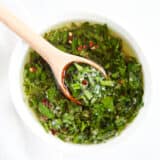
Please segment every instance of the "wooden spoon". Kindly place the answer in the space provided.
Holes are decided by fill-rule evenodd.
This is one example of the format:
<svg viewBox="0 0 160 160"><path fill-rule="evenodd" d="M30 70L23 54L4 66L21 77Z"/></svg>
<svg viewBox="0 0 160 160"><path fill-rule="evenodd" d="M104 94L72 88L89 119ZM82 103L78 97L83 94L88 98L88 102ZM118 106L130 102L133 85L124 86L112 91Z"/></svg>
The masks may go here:
<svg viewBox="0 0 160 160"><path fill-rule="evenodd" d="M16 33L32 47L41 57L45 59L45 60L50 66L53 72L58 84L60 87L65 96L71 100L72 101L78 104L82 104L75 98L71 96L67 88L64 83L64 80L65 76L64 76L66 68L72 63L75 62L81 63L85 63L90 65L97 69L105 75L107 75L106 74L103 68L94 62L90 60L77 56L66 53L56 48L39 35L34 32L25 24L15 16L6 8L4 6L0 5L0 21L2 22L9 27L12 31Z"/></svg>

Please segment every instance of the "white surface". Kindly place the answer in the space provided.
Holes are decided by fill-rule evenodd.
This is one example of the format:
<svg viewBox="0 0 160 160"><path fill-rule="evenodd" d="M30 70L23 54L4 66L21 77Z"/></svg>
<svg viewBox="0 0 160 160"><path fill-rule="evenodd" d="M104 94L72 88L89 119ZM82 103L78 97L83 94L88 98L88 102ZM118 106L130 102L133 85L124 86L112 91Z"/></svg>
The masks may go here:
<svg viewBox="0 0 160 160"><path fill-rule="evenodd" d="M160 118L160 104L159 100L160 90L160 84L158 83L160 80L159 69L160 65L159 61L160 47L159 43L160 29L160 22L159 18L160 10L159 11L160 3L158 0L123 0L119 1L115 0L98 0L100 1L86 0L77 1L73 0L60 0L56 1L50 0L0 0L4 2L17 13L20 17L24 17L25 11L23 8L25 5L25 9L29 10L30 14L37 22L37 24L45 18L42 14L42 11L50 12L54 20L54 16L61 14L65 11L89 11L109 18L120 24L122 26L129 31L139 44L143 51L149 64L149 67L152 74L152 100L145 123L131 136L129 140L125 141L123 145L117 146L112 150L107 150L102 152L92 153L93 154L82 153L78 155L74 154L63 154L55 151L55 149L44 142L31 133L29 129L23 124L15 111L10 99L8 87L8 70L10 53L13 49L16 42L16 36L9 31L5 27L0 24L0 160L33 160L55 159L57 160L62 159L69 160L90 159L94 160L98 159L121 160L141 160L143 159L148 160L152 159L156 160L160 159L159 149L160 145L160 124L159 126ZM16 6L17 1L19 6L22 5L21 10Z"/></svg>

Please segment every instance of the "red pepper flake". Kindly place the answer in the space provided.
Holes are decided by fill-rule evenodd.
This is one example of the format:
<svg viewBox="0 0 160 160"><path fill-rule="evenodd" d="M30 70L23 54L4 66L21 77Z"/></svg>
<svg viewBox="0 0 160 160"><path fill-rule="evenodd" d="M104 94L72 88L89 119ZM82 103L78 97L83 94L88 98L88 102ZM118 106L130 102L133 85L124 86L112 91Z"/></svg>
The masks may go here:
<svg viewBox="0 0 160 160"><path fill-rule="evenodd" d="M83 81L82 79L82 84L85 85L89 84L88 83L88 81L84 79Z"/></svg>
<svg viewBox="0 0 160 160"><path fill-rule="evenodd" d="M44 98L43 100L42 98L42 104L46 106L49 106L50 105L48 99Z"/></svg>
<svg viewBox="0 0 160 160"><path fill-rule="evenodd" d="M76 49L79 51L81 51L83 48L83 46L81 45Z"/></svg>
<svg viewBox="0 0 160 160"><path fill-rule="evenodd" d="M72 42L73 38L72 36L70 37L69 35L68 40L68 41L71 40Z"/></svg>
<svg viewBox="0 0 160 160"><path fill-rule="evenodd" d="M37 69L35 67L31 67L30 66L29 71L32 73L36 72Z"/></svg>
<svg viewBox="0 0 160 160"><path fill-rule="evenodd" d="M87 49L87 45L83 45L83 49Z"/></svg>
<svg viewBox="0 0 160 160"><path fill-rule="evenodd" d="M94 42L92 40L91 42L90 40L89 45L90 48L94 46Z"/></svg>
<svg viewBox="0 0 160 160"><path fill-rule="evenodd" d="M51 133L54 135L58 132L54 129L51 129Z"/></svg>

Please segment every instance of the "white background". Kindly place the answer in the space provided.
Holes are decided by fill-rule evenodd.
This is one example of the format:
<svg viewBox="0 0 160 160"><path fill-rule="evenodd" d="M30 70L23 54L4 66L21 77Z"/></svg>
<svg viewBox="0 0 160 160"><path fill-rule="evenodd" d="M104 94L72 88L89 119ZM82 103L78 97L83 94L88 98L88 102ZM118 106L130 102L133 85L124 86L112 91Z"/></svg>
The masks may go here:
<svg viewBox="0 0 160 160"><path fill-rule="evenodd" d="M122 143L124 145L117 145L114 149L90 154L85 153L77 154L62 154L62 152L55 152L55 148L50 146L34 135L30 131L21 120L18 116L10 99L8 83L8 76L9 58L18 38L10 31L0 24L0 160L46 160L54 159L57 160L61 159L68 160L79 160L81 159L86 160L90 159L95 160L99 159L118 160L143 160L141 159L150 160L160 160L160 101L159 103L160 96L160 71L159 73L160 64L160 1L156 0L81 0L0 0L3 2L16 13L19 17L24 18L26 14L30 14L32 19L36 22L42 22L46 17L41 13L48 12L52 15L54 22L54 16L66 13L64 12L81 11L95 13L106 17L116 22L126 29L136 40L140 46L148 62L150 71L151 71L152 81L151 90L152 88L151 102L145 122L141 126L126 142Z"/></svg>

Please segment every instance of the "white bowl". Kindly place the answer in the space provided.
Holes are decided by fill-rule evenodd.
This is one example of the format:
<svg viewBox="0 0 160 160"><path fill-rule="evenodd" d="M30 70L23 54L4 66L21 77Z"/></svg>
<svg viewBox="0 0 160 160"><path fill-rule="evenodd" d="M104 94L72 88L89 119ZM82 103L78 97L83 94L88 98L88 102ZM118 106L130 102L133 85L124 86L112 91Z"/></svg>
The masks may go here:
<svg viewBox="0 0 160 160"><path fill-rule="evenodd" d="M116 145L123 145L124 142L127 141L128 137L138 129L144 120L145 114L147 110L149 102L150 96L150 75L147 64L145 58L140 49L135 41L123 28L111 21L105 18L99 16L84 14L65 14L65 16L56 18L45 23L47 26L43 25L43 28L40 28L40 33L42 33L52 26L55 26L64 22L82 20L92 21L100 23L105 23L109 25L107 26L117 33L126 41L127 41L131 48L135 53L143 67L144 81L144 107L140 111L138 115L135 119L120 135L109 140L105 143L90 145L82 145L67 143L64 142L50 134L46 133L45 131L27 104L24 98L24 94L22 88L22 73L27 51L29 47L23 40L19 41L12 55L9 73L10 87L11 95L15 108L19 115L22 119L36 135L50 144L54 145L58 149L62 150L66 152L72 152L79 151L77 152L86 151L95 151L112 148Z"/></svg>

